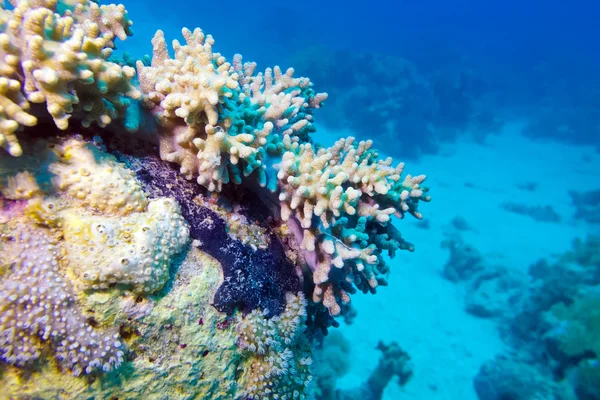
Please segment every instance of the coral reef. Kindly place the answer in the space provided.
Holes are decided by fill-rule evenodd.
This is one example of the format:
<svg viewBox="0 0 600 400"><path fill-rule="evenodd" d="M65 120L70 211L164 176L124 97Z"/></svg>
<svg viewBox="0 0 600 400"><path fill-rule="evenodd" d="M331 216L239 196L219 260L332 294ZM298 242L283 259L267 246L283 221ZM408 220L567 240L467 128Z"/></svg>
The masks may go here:
<svg viewBox="0 0 600 400"><path fill-rule="evenodd" d="M453 282L469 281L473 279L485 269L483 255L474 247L465 242L460 236L452 236L442 242L441 247L449 250L450 256L448 260L445 264L442 273L443 277Z"/></svg>
<svg viewBox="0 0 600 400"><path fill-rule="evenodd" d="M569 390L552 381L551 376L544 375L537 369L525 363L515 361L499 357L483 365L479 373L475 378L474 383L474 387L480 400L524 399L540 399L573 400L575 399Z"/></svg>
<svg viewBox="0 0 600 400"><path fill-rule="evenodd" d="M235 328L238 334L238 347L245 353L244 361L250 365L241 380L245 396L252 399L274 398L283 399L305 398L304 394L312 379L310 367L312 363L310 347L304 333L306 318L306 301L301 293L297 295L289 292L286 295L286 309L278 316L268 319L265 311L255 310L241 319Z"/></svg>
<svg viewBox="0 0 600 400"><path fill-rule="evenodd" d="M598 100L600 93L600 82L593 73L580 71L572 76L575 78L571 81L560 77L564 77L564 70L550 70L550 64L543 63L539 67L532 71L535 78L530 80L543 88L539 92L529 96L529 107L526 111L529 121L523 132L528 136L545 140L549 139L572 144L593 146L597 151L600 138L600 124Z"/></svg>
<svg viewBox="0 0 600 400"><path fill-rule="evenodd" d="M459 270L467 279L466 305L468 310L476 316L496 319L500 332L508 347L506 353L484 365L473 383L480 399L526 398L599 399L595 386L600 376L598 372L598 332L600 328L598 314L598 293L597 286L600 282L600 260L598 256L599 238L592 236L584 240L575 240L571 250L561 255L552 264L543 259L530 266L527 278L505 268L491 265L477 251L463 252L458 250L469 246L459 240L451 242L451 257L448 264ZM479 267L473 274L470 263L474 259Z"/></svg>
<svg viewBox="0 0 600 400"><path fill-rule="evenodd" d="M159 30L153 40L153 58L150 66L145 66L139 61L137 65L141 88L145 95L144 103L156 116L161 129L159 138L161 158L181 165L180 172L189 179L196 175L198 183L213 191L220 191L223 184L231 182L241 184L242 177L257 172L261 186L268 184L265 174L267 153L282 153L281 140L286 139L288 148L292 140L314 130L311 125L312 109L319 108L321 102L328 97L325 93L315 94L307 78L293 78L293 68L283 73L279 67L266 70L264 74L253 75L256 65L252 63L242 64L241 56L237 55L231 65L219 54L212 51L214 40L210 35L206 36L199 28L191 32L184 28L185 46L174 41L175 59L170 59L163 33Z"/></svg>
<svg viewBox="0 0 600 400"><path fill-rule="evenodd" d="M549 351L557 358L574 360L600 357L600 340L596 334L600 329L600 314L598 306L600 302L600 294L592 292L583 294L577 297L573 303L567 306L563 303L555 304L547 314L548 323L553 327L545 335Z"/></svg>
<svg viewBox="0 0 600 400"><path fill-rule="evenodd" d="M41 230L36 230L19 225L12 229L6 229L0 237L3 242L0 261L4 265L10 265L10 271L5 271L0 287L0 358L8 363L21 366L31 363L41 357L44 343L50 343L60 364L71 371L77 376L84 372L89 373L98 368L104 371L109 371L119 366L124 360L123 344L116 330L110 329L98 332L94 329L75 305L75 298L70 283L59 274L59 250Z"/></svg>
<svg viewBox="0 0 600 400"><path fill-rule="evenodd" d="M499 205L506 211L531 218L538 222L542 222L559 223L561 220L560 215L555 211L553 207L549 205L541 206L531 206L519 203L510 202L506 202Z"/></svg>
<svg viewBox="0 0 600 400"><path fill-rule="evenodd" d="M315 91L310 80L276 66L257 73L255 63L244 62L239 54L229 62L213 49L215 39L199 30L182 29L185 45L174 40L172 57L161 30L154 35L152 60L113 55L114 41L132 35L131 22L123 5L100 5L90 0L12 0L0 8L0 147L0 212L0 382L7 397L131 398L300 399L310 396L315 344L340 315L351 320L350 295L357 290L374 293L379 285L385 285L389 268L384 256L415 249L394 226L394 218L422 217L418 204L430 201L424 175L404 175L404 164L380 158L371 141L339 140L329 149L313 141L315 112L329 96ZM404 384L411 374L407 354L396 345L381 345L382 361L372 377L356 392L360 398L379 398L394 375Z"/></svg>
<svg viewBox="0 0 600 400"><path fill-rule="evenodd" d="M315 151L309 143L299 146L299 155L288 151L284 155L278 177L284 189L279 196L282 219L290 225L299 242L307 263L312 271L315 287L313 300L324 304L332 315L338 315L349 301L349 293L354 291L352 284L362 292L374 291L378 285L386 283L383 277L388 270L382 255L383 249L393 256L398 249L412 250L413 246L402 238L400 234L389 222L392 214L402 218L407 212L420 219L421 215L417 209L419 201L429 201L429 197L420 185L426 176L407 176L401 180L404 163L392 168L390 159L377 161L377 152L371 150L371 142L360 142L357 146L351 138L336 142L332 148Z"/></svg>
<svg viewBox="0 0 600 400"><path fill-rule="evenodd" d="M104 128L115 119L123 118L130 103L130 99L140 98L140 92L129 83L136 72L130 67L122 67L107 60L113 50L115 36L124 41L132 32L126 10L122 5L99 5L88 0L67 1L57 0L35 1L11 0L12 9L7 9L2 1L0 12L0 40L3 58L0 67L0 98L2 102L2 126L0 130L0 144L16 157L23 153L15 134L22 128L37 125L38 117L30 112L30 102L36 104L45 103L47 111L58 128L64 130L69 126L69 120L74 113L84 126L89 126L93 122Z"/></svg>
<svg viewBox="0 0 600 400"><path fill-rule="evenodd" d="M150 293L160 289L168 280L170 260L188 244L189 230L180 213L179 206L172 199L164 198L150 201L146 212L117 219L93 216L80 216L69 213L63 217L65 247L74 273L88 286L94 289L107 288L109 284L130 285L135 293Z"/></svg>
<svg viewBox="0 0 600 400"><path fill-rule="evenodd" d="M336 398L336 381L346 375L350 369L351 361L351 344L338 329L324 338L316 356L314 372L314 383L315 387L314 394L315 398L319 400L328 400Z"/></svg>
<svg viewBox="0 0 600 400"><path fill-rule="evenodd" d="M148 200L140 185L133 177L132 172L122 167L115 158L101 151L96 147L87 145L81 141L73 140L60 147L54 147L57 158L47 166L52 175L53 183L81 206L98 210L104 214L124 216L132 212L142 212L148 207Z"/></svg>
<svg viewBox="0 0 600 400"><path fill-rule="evenodd" d="M218 261L222 267L223 280L213 298L213 304L220 311L230 313L237 309L247 313L257 309L264 310L270 316L280 314L285 309L285 293L290 292L297 293L301 288L298 268L286 256L286 251L273 232L269 230L266 234L270 239L266 249L258 249L242 244L245 240L237 235L229 233L228 224L229 217L223 218L213 210L214 206L205 190L194 182L185 179L156 155L133 156L120 153L119 158L133 171L146 192L155 197L166 197L174 199L180 204L182 214L190 227L190 238L194 240L194 245ZM254 208L245 214L248 220L267 221L269 217L264 214L264 209ZM245 197L244 204L260 204L252 193L236 190L237 195ZM207 204L203 204L203 199L210 199Z"/></svg>
<svg viewBox="0 0 600 400"><path fill-rule="evenodd" d="M3 198L2 214L11 216L0 224L2 230L1 253L2 277L0 309L2 361L19 367L14 370L3 365L2 383L10 397L16 393L34 396L62 393L76 398L88 394L105 398L117 397L182 398L193 395L215 398L236 398L250 393L252 374L266 366L304 371L303 380L294 384L297 391L304 396L309 389L311 344L309 335L305 335L307 305L301 292L296 267L280 252L255 249L227 233L224 217L211 210L205 196L188 196L203 189L183 177L153 154L144 159L117 153L111 155L98 137L87 143L80 138L37 140L24 148L33 157L23 156L21 165L8 158L0 160L0 167L11 179L0 180L10 187L2 192L17 194L16 199ZM235 319L261 321L270 324L280 320L278 328L284 348L277 352L271 343L269 355L253 354L241 345L243 336L236 329ZM74 191L71 185L63 185L63 166L80 173L83 168L105 172L112 185L107 189L91 179ZM261 378L265 388L283 394L292 384L276 373L277 369ZM224 267L207 254L204 248L245 275L228 282ZM95 376L91 381L65 376L55 365L72 371L74 375L85 374ZM230 302L219 303L220 296L229 296L233 283L241 293ZM35 370L25 382L21 382L19 368L30 368ZM102 209L93 200L95 193L107 193ZM262 227L272 238L269 249L279 242L268 228ZM290 284L276 282L278 269ZM151 184L137 167L155 176ZM295 288L276 299L280 289ZM46 349L54 350L56 361L48 357ZM26 168L28 172L13 173L15 168ZM265 285L263 289L250 279L255 278ZM31 287L39 288L39 295L32 294ZM219 312L225 306L232 316ZM30 247L40 250L21 253ZM187 388L185 395L180 392L182 385ZM234 262L242 253L248 256ZM98 380L97 370L105 372Z"/></svg>
<svg viewBox="0 0 600 400"><path fill-rule="evenodd" d="M516 272L500 265L489 265L481 253L474 247L465 242L459 234L449 234L447 239L442 242L442 247L450 250L450 256L444 267L441 275L447 280L465 285L465 310L473 315L484 318L499 318L506 315L508 304L516 307L521 303L522 291L526 289L526 279Z"/></svg>
<svg viewBox="0 0 600 400"><path fill-rule="evenodd" d="M157 134L161 159L178 164L182 175L187 179L194 178L211 192L220 192L227 183L265 187L259 194L267 204L279 202L278 212L293 233L313 277L314 289L311 300L323 303L333 316L342 313L355 287L364 292L371 291L385 282L382 277L388 270L381 254L384 249L392 255L399 249L413 249L389 223L392 213L402 218L407 212L420 219L418 201L429 201L426 188L422 187L425 175L402 177L404 163L392 168L392 159L380 160L370 141L355 144L353 138L338 141L332 148L324 148L310 142L308 134L314 130L312 113L327 99L327 93L315 93L308 78L295 78L293 68L283 73L279 66L254 76L255 63L242 63L241 56L236 56L231 65L218 53L213 52L214 39L198 29L192 31L183 29L186 45L174 42L175 57L170 59L163 33L159 30L153 40L153 58L151 66L137 65L146 108L157 118Z"/></svg>

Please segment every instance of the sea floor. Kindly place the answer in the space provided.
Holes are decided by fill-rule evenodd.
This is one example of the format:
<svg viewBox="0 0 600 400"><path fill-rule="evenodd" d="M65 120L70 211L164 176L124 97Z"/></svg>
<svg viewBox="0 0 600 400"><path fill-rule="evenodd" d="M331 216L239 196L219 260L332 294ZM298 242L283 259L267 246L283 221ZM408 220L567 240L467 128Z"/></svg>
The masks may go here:
<svg viewBox="0 0 600 400"><path fill-rule="evenodd" d="M411 355L415 374L403 389L394 382L386 390L384 399L412 399L435 400L449 399L474 400L478 398L473 388L473 379L483 363L504 350L495 322L475 317L465 311L463 286L444 279L441 273L450 253L440 244L453 229L449 221L460 215L473 229L461 233L463 239L479 250L490 263L526 272L531 264L542 258L548 259L569 249L573 239L595 232L593 227L573 218L575 209L568 194L570 190L583 191L597 189L600 157L593 149L548 142L533 141L520 135L521 124L510 124L501 135L489 136L484 143L475 143L467 139L445 146L438 155L422 157L418 162L407 162L406 172L416 174L427 173L433 201L420 207L428 223L408 219L396 222L404 236L416 245L415 253L402 252L393 261L388 287L381 288L376 295L354 295L352 299L358 315L352 325L342 327L342 331L352 344L350 372L338 382L340 387L349 388L365 380L377 364L380 353L374 348L380 340L397 342ZM550 205L561 217L561 223L539 222L530 217L509 212L499 206L505 202L521 203L529 206ZM340 132L320 132L318 141L330 142L329 138L340 137ZM536 183L535 191L521 189L528 183Z"/></svg>

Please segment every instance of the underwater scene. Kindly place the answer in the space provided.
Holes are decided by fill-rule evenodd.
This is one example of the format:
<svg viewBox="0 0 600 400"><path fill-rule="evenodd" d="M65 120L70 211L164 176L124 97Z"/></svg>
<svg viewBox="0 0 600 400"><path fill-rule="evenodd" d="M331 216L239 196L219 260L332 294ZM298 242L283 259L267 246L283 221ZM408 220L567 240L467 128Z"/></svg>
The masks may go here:
<svg viewBox="0 0 600 400"><path fill-rule="evenodd" d="M363 400L600 400L600 7L597 1L438 0L257 2L126 0L121 4L91 0L0 0L0 400L70 399Z"/></svg>

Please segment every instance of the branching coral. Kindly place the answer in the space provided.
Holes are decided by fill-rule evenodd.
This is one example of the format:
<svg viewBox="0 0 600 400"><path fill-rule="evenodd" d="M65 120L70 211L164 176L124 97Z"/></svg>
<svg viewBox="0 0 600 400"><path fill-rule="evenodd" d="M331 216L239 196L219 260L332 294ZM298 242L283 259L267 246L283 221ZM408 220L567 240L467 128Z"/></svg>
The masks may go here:
<svg viewBox="0 0 600 400"><path fill-rule="evenodd" d="M421 185L426 176L400 178L405 167L402 163L395 167L391 167L392 159L378 160L376 151L371 150L371 141L354 144L354 138L338 141L331 149L320 148L316 152L311 144L302 144L296 152L289 151L284 154L278 175L280 190L281 217L293 227L308 264L313 272L313 279L316 286L312 300L324 303L332 315L338 315L349 301L348 293L353 291L352 284L363 291L372 291L380 284L386 283L379 277L388 271L382 256L382 250L387 250L392 256L397 249L412 249L412 245L404 241L397 230L390 224L391 214L403 218L407 212L420 219L418 201L430 201Z"/></svg>
<svg viewBox="0 0 600 400"><path fill-rule="evenodd" d="M22 173L12 176L3 192L25 203L23 217L60 237L63 263L70 277L78 277L88 291L127 287L135 293L154 293L165 285L171 263L192 236L195 248L208 253L221 263L222 281L211 298L216 310L232 314L240 310L237 347L246 358L240 384L248 398L303 398L310 378L310 344L302 334L307 324L307 303L302 293L301 266L311 282L304 282L306 291L311 297L311 316L344 313L355 289L371 293L386 282L387 267L382 253L414 249L392 224L393 215L402 219L407 213L420 219L419 202L429 200L422 176L403 175L404 163L393 167L391 159L381 160L369 141L355 143L354 138L342 139L328 149L312 142L313 114L328 96L314 91L310 79L294 76L294 70L273 67L255 75L256 65L235 56L232 63L213 51L214 39L200 30L182 30L186 43L173 42L174 56L170 57L163 33L159 30L152 41L154 50L151 66L136 63L145 112L138 115L148 120L138 138L158 142L160 159L177 164L182 177L195 180L210 192L226 192L226 184L244 185L235 194L250 193L268 209L263 214L269 234L265 248L249 249L226 233L226 225L216 214L197 204L200 187L181 178L166 165L146 155L132 156L114 152L132 171L128 170L95 139L95 145L71 138L51 141L33 175ZM86 0L67 1L16 0L14 11L2 10L5 59L6 82L0 81L0 88L21 109L3 108L18 125L34 125L37 121L27 102L45 103L58 128L65 129L72 114L83 111L82 126L96 120L102 128L129 109L127 97L137 98L138 92L130 83L132 69L107 62L115 38L130 35L125 9L119 6L99 6ZM3 137L14 156L21 152L13 132L6 129ZM32 40L26 53L13 49L25 35ZM88 366L77 366L73 369L88 370ZM37 43L37 54L29 48Z"/></svg>
<svg viewBox="0 0 600 400"><path fill-rule="evenodd" d="M282 137L286 135L305 138L308 134L315 131L311 110L320 108L321 104L328 97L327 93L315 93L309 79L304 77L298 78L293 76L295 72L293 68L288 68L284 74L278 65L273 68L267 68L264 73L254 74L256 63L242 63L242 55L235 55L233 63L233 71L240 79L242 93L240 101L249 98L252 104L260 106L260 111L263 115L263 120L272 122Z"/></svg>
<svg viewBox="0 0 600 400"><path fill-rule="evenodd" d="M312 334L333 324L333 317L348 310L349 294L357 290L374 292L389 270L382 253L413 249L392 225L392 216L421 218L418 203L429 200L422 176L403 176L404 165L381 159L370 141L356 143L352 137L325 148L312 141L314 111L328 98L326 93L316 93L310 80L276 66L255 74L256 63L244 63L237 54L231 63L213 49L214 39L200 30L182 30L186 43L173 42L174 57L170 57L163 32L155 33L152 64L137 62L137 70L108 61L116 39L131 36L130 23L123 5L100 6L91 0L12 0L12 8L0 8L0 144L16 157L26 150L27 157L0 159L1 204L10 203L1 221L2 239L0 297L0 359L21 367L41 357L43 347L53 349L61 365L77 375L119 367L124 357L119 331L134 353L128 378L144 372L144 384L163 373L173 374L174 363L187 370L173 381L197 386L201 380L212 380L203 387L224 387L223 397L290 400L306 398L311 378ZM254 221L263 245L247 245L239 235L228 233L230 212L219 215L205 205L207 192L231 200L243 222ZM381 346L386 358L398 358L380 366L382 378L368 383L377 396L393 375L409 376L401 364L408 358L397 346ZM217 375L228 368L230 384L214 384L218 379L203 377L201 357L220 357L211 353L228 354L231 360ZM88 128L93 121L102 128L121 118L123 126L111 125L111 136ZM84 388L67 388L66 393L84 391L104 393L104 382ZM45 379L52 364L40 364L31 381ZM30 129L45 118L52 117L57 129ZM71 117L81 123L80 132L57 133L68 128ZM202 334L224 339L225 345L203 342ZM209 259L210 274L196 261ZM178 275L167 284L174 265L178 265ZM128 397L135 386L123 379ZM141 132L125 136L123 130ZM206 283L199 275L213 277ZM169 163L178 164L179 173Z"/></svg>
<svg viewBox="0 0 600 400"><path fill-rule="evenodd" d="M145 101L157 116L159 124L163 127L160 143L161 158L180 165L182 174L190 179L194 174L198 174L200 183L214 190L220 188L221 182L229 182L225 159L221 162L221 152L232 154L232 165L237 164L237 157L247 158L256 150L246 145L251 141L245 136L237 138L227 135L221 127L216 127L219 117L218 106L227 97L232 97L232 90L238 87L236 79L229 75L230 66L221 55L212 51L214 40L210 35L206 36L199 28L192 32L184 28L183 33L187 45L181 45L178 41L174 41L175 59L170 59L163 31L158 31L152 41L154 50L151 66L146 67L139 60L137 65L141 88L145 95Z"/></svg>
<svg viewBox="0 0 600 400"><path fill-rule="evenodd" d="M32 111L29 103L45 103L48 112L59 129L66 130L71 117L75 112L85 127L94 122L103 128L115 119L123 117L130 103L129 98L139 98L140 92L129 83L136 72L130 67L123 67L107 61L114 45L113 40L116 36L123 40L131 34L130 23L123 5L100 6L88 0L67 1L61 0L11 0L13 10L5 9L4 4L0 5L0 104L0 145L8 150L11 155L18 156L23 152L15 134L20 126L36 126L39 115Z"/></svg>
<svg viewBox="0 0 600 400"><path fill-rule="evenodd" d="M315 286L313 300L324 303L332 315L340 314L355 286L364 291L371 291L384 282L383 275L388 271L381 253L386 249L391 255L398 249L413 249L390 223L391 215L402 217L408 212L419 219L418 202L430 200L421 185L426 178L422 175L401 177L405 165L392 166L392 159L380 160L370 141L355 144L353 138L338 141L332 148L324 148L310 143L309 133L314 131L312 112L327 98L327 94L314 92L310 79L293 77L294 69L288 69L284 74L278 66L255 75L256 63L242 63L242 57L236 54L231 65L218 53L213 53L214 40L197 29L193 32L183 29L186 45L174 42L175 58L170 59L162 31L158 31L153 40L154 54L152 65L147 67L138 61L140 81L146 104L156 116L161 127L158 137L162 159L179 164L181 173L189 179L196 175L198 183L212 191L222 191L222 185L231 182L242 185L243 178L254 174L254 181L278 194L282 220L289 222L312 270Z"/></svg>
<svg viewBox="0 0 600 400"><path fill-rule="evenodd" d="M184 29L183 34L186 40L186 46L174 41L175 58L170 59L162 30L158 31L153 40L154 52L151 66L145 66L140 61L137 65L141 88L145 95L145 103L157 117L162 128L159 140L162 159L179 164L181 173L189 179L197 175L197 182L212 191L221 191L222 185L231 182L240 184L243 177L256 172L261 186L267 185L266 162L267 152L281 153L284 147L279 143L287 136L301 136L313 131L311 109L318 108L327 95L314 93L311 82L306 78L293 78L293 68L283 74L279 66L254 76L255 63L242 64L241 56L234 57L233 65L225 61L224 57L212 50L214 39L197 28L194 32Z"/></svg>
<svg viewBox="0 0 600 400"><path fill-rule="evenodd" d="M161 158L180 165L180 172L189 179L197 174L197 182L212 191L221 191L222 185L231 182L240 185L245 177L255 174L259 186L266 186L278 195L282 219L290 223L312 271L316 287L312 300L324 303L332 315L338 315L348 301L354 285L363 291L371 291L385 282L382 276L388 271L380 252L386 250L392 254L398 249L413 249L389 222L392 214L403 217L407 212L420 219L417 202L430 200L421 186L426 176L401 177L404 164L393 167L391 159L379 160L370 141L354 144L354 138L339 141L330 149L311 144L308 134L314 131L312 113L327 98L327 94L314 92L308 78L294 78L292 68L283 73L279 66L255 75L256 63L242 63L242 57L236 54L231 65L219 54L212 51L214 40L197 29L193 33L184 29L187 46L174 42L175 58L170 60L162 31L158 32L153 40L154 54L152 66L146 67L138 61L141 87L146 96L146 103L157 117L162 128L159 134ZM332 265L344 272L331 270Z"/></svg>

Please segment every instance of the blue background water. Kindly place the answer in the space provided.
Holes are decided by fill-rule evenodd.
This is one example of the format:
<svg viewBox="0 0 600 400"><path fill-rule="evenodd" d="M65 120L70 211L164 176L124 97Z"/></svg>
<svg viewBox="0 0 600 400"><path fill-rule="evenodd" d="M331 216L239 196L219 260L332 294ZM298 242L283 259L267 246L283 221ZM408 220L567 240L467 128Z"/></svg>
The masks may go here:
<svg viewBox="0 0 600 400"><path fill-rule="evenodd" d="M559 0L497 1L454 0L449 2L428 0L420 1L332 1L324 2L313 0L287 4L275 1L222 3L218 2L172 2L167 6L161 1L127 1L127 7L136 24L136 37L128 39L127 46L135 47L137 51L150 52L149 38L157 27L164 30L168 37L175 37L183 26L191 28L198 26L218 39L218 47L223 54L241 53L249 59L268 65L279 63L300 49L317 44L336 49L343 49L395 53L411 59L434 63L442 50L451 49L497 70L512 66L516 73L527 73L528 69L544 60L551 62L561 73L572 73L581 68L597 71L599 61L598 42L600 31L597 20L600 9L598 3L590 0L580 0L567 3Z"/></svg>
<svg viewBox="0 0 600 400"><path fill-rule="evenodd" d="M181 38L181 27L199 27L216 38L215 50L230 58L235 52L259 63L259 70L271 65L297 66L298 72L311 76L317 90L330 92L315 140L329 143L341 135L357 135L360 139L374 138L384 152L407 161L408 172L428 174L434 201L422 208L427 222L399 221L400 230L418 247L415 253L399 255L392 263L390 287L381 289L376 296L353 296L358 315L353 324L341 328L351 343L350 371L337 382L340 388L350 388L374 370L380 355L373 349L379 340L396 341L413 357L414 377L402 388L394 383L385 390L385 399L501 399L477 386L482 378L516 387L519 379L526 380L525 388L539 387L526 377L537 373L545 385L563 384L581 399L599 397L600 373L596 366L597 381L581 383L581 365L600 356L567 361L549 351L548 342L559 341L562 333L543 323L523 328L535 333L529 338L516 332L523 310L530 306L529 321L551 319L551 308L565 299L553 298L544 307L532 297L533 286L550 293L553 275L573 267L560 256L571 249L573 240L599 234L600 212L600 46L599 1L394 1L210 2L125 1L137 34L120 47L138 56L151 53L150 39L157 28L164 30L168 41ZM476 288L477 273L455 282L447 276L449 268L460 268L450 254L464 261L463 269L475 263L462 251L467 244L484 270L505 269L499 276L516 281L506 287L493 278ZM564 301L571 304L597 295L598 280L579 278L568 284L576 293ZM516 364L494 377L480 373L480 368L500 354L507 354ZM599 244L591 241L584 251L593 259L585 266L600 271ZM527 273L542 258L551 266L540 275ZM478 305L493 313L483 318L474 308ZM535 398L521 393L516 399ZM566 322L567 327L578 323L577 319Z"/></svg>

